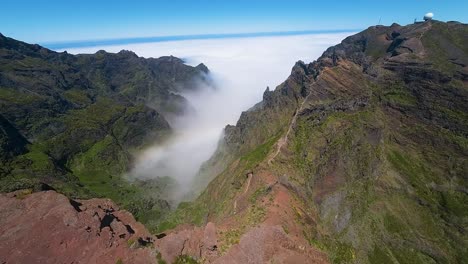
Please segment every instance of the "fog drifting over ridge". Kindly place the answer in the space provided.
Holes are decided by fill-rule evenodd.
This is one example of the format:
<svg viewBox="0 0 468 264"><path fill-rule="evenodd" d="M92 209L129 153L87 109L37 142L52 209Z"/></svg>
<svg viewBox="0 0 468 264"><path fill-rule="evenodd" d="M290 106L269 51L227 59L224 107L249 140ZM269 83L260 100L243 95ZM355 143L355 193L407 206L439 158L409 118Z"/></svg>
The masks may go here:
<svg viewBox="0 0 468 264"><path fill-rule="evenodd" d="M212 87L200 87L196 93L187 93L183 94L195 111L189 111L184 116L178 117L169 121L175 132L173 137L163 145L156 145L148 149L138 157L135 167L130 174L143 179L169 176L175 179L179 184L181 188L174 197L168 197L178 201L185 192L189 190L193 179L202 163L211 157L214 151L223 129L228 124L235 124L241 113L262 100L263 93L267 86L273 89L287 78L295 62L299 60L310 62L316 59L329 47L338 43L352 33L335 33L329 34L244 38L214 39L179 41L103 46L87 48L66 49L71 53L94 53L99 50L105 50L109 52L117 52L123 49L134 51L138 56L147 57L157 57L171 55L184 59L186 63L194 66L203 63L210 69L210 74L217 89L213 91Z"/></svg>

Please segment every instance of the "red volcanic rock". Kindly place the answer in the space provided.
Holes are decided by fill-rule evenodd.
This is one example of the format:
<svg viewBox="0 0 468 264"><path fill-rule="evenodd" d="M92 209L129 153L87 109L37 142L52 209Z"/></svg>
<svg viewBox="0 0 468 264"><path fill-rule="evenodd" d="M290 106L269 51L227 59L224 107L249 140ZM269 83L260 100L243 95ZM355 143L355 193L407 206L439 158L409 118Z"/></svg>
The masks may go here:
<svg viewBox="0 0 468 264"><path fill-rule="evenodd" d="M328 263L327 256L306 244L302 245L286 234L280 226L272 226L262 225L252 229L243 235L239 243L231 247L225 255L212 262L218 264L259 263L289 263L293 264L298 263Z"/></svg>
<svg viewBox="0 0 468 264"><path fill-rule="evenodd" d="M160 252L163 259L169 263L173 263L179 255L188 255L196 259L202 259L206 262L210 262L217 257L218 257L216 228L213 223L209 222L205 227L194 227L190 226L185 228L181 227L182 230L174 231L155 242L156 246Z"/></svg>
<svg viewBox="0 0 468 264"><path fill-rule="evenodd" d="M202 245L205 251L207 250L209 251L213 251L217 250L217 241L216 228L214 224L215 223L210 222L205 226L203 239L202 241Z"/></svg>
<svg viewBox="0 0 468 264"><path fill-rule="evenodd" d="M307 244L304 244L290 236L287 235L280 226L263 225L251 229L241 237L239 244L233 245L222 257L218 251L218 241L216 235L216 228L213 223L209 223L204 227L187 227L182 230L174 231L155 242L157 248L160 250L162 258L169 263L173 263L176 259L178 255L188 255L205 263L227 264L285 263L329 263L327 256L321 252Z"/></svg>
<svg viewBox="0 0 468 264"><path fill-rule="evenodd" d="M158 251L167 263L173 263L179 255L187 255L207 263L327 263L327 257L322 253L286 234L280 226L264 225L251 229L242 236L239 244L233 246L221 257L218 248L217 227L211 222L203 227L181 226L167 234L161 234L159 240L152 236L141 223L137 222L129 212L119 209L110 199L71 200L64 196L53 191L40 192L29 194L20 191L13 193L0 195L0 263L111 263L156 263Z"/></svg>
<svg viewBox="0 0 468 264"><path fill-rule="evenodd" d="M121 210L108 199L94 199L83 201L75 201L53 191L48 191L30 194L25 196L20 192L5 194L0 194L0 263L110 263L114 264L120 260L124 263L155 263L156 255L151 246L154 239L141 223L136 222L132 215L128 211Z"/></svg>

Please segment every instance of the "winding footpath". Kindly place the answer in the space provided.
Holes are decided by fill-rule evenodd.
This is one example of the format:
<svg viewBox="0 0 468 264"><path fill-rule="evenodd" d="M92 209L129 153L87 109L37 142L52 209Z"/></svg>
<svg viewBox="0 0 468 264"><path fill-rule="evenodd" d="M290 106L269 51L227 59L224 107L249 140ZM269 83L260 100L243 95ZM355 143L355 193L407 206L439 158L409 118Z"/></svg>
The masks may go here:
<svg viewBox="0 0 468 264"><path fill-rule="evenodd" d="M238 200L244 196L248 192L253 174L252 172L251 172L247 174L248 179L247 180L247 184L245 189L244 190L244 191L241 196L240 196L236 199L235 200L233 206L233 210L234 214L236 214L237 204L237 200Z"/></svg>
<svg viewBox="0 0 468 264"><path fill-rule="evenodd" d="M302 102L299 107L296 111L290 123L286 134L277 141L276 145L276 149L273 155L268 159L267 164L271 165L274 160L278 155L283 147L287 142L290 134L292 130L296 123L298 115L303 109L305 104L308 100L311 94L310 92L309 92ZM319 78L320 76L316 77Z"/></svg>

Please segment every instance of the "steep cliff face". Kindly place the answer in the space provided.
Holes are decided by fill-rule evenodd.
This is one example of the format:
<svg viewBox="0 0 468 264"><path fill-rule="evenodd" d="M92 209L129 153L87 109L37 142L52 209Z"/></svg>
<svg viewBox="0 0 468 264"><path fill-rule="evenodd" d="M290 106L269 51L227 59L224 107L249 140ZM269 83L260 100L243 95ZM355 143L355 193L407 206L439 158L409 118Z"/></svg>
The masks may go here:
<svg viewBox="0 0 468 264"><path fill-rule="evenodd" d="M73 197L109 197L141 217L157 218L162 210L168 209L167 202L160 200L158 195L165 186L163 181L130 184L120 177L131 166L133 153L147 144L163 140L172 132L165 115L178 115L186 109L187 101L179 94L185 89L196 89L196 82L206 81L207 68L202 64L196 67L186 65L176 57L142 58L129 51L124 51L114 54L101 51L94 54L73 55L51 51L38 45L31 45L0 35L0 192L6 192L28 188L40 190L44 184Z"/></svg>
<svg viewBox="0 0 468 264"><path fill-rule="evenodd" d="M219 173L195 202L178 210L170 221L189 221L200 224L207 220L225 224L219 227L237 238L247 237L253 225L280 226L289 236L301 238L310 245L327 253L332 263L461 263L468 258L466 227L468 223L468 180L466 174L468 170L468 50L465 44L468 40L468 26L462 23L430 21L411 25L375 26L344 40L341 44L327 49L317 61L309 64L297 62L290 77L273 91L266 91L262 102L242 115L236 126L227 126L221 147L205 168L205 174L209 174L209 165L213 165ZM228 248L239 241L227 235L220 239L223 248ZM196 217L187 217L187 212L197 212Z"/></svg>

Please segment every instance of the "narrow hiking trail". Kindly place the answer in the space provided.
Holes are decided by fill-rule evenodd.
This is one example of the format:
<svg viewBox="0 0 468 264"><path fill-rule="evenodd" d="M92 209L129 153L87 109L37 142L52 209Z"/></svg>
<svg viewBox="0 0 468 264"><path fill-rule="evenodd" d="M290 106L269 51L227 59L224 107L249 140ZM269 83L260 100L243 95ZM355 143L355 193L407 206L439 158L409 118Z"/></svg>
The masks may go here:
<svg viewBox="0 0 468 264"><path fill-rule="evenodd" d="M298 116L302 111L306 105L306 103L310 97L312 93L310 91L296 110L292 119L288 127L286 134L279 139L275 145L276 149L274 153L270 155L270 157L267 161L267 165L271 165L275 158L278 156L282 149L288 142L289 136L293 129L296 124ZM237 197L234 201L233 206L233 211L235 215L236 213L238 201L244 197L250 188L251 180L253 176L252 172L247 174L248 179L247 180L247 184L242 194ZM320 74L316 79L311 82L311 85L317 81L320 77ZM324 73L327 69L323 69Z"/></svg>
<svg viewBox="0 0 468 264"><path fill-rule="evenodd" d="M268 159L267 164L270 165L272 164L273 160L277 157L284 145L286 145L287 141L288 141L289 135L291 132L296 123L299 113L303 110L304 106L311 94L310 91L308 94L295 112L295 113L290 123L287 131L285 135L278 140L276 144L276 149L273 155ZM319 78L320 76L316 77Z"/></svg>
<svg viewBox="0 0 468 264"><path fill-rule="evenodd" d="M236 214L237 205L237 201L243 197L245 196L245 195L248 191L250 187L251 180L253 176L253 173L251 172L247 174L248 179L247 180L247 184L241 196L240 196L236 199L235 199L233 207L234 209L234 214Z"/></svg>
<svg viewBox="0 0 468 264"><path fill-rule="evenodd" d="M243 195L245 195L249 189L252 177L253 177L253 173L251 172L247 174L248 179L247 181L247 185L243 193Z"/></svg>

